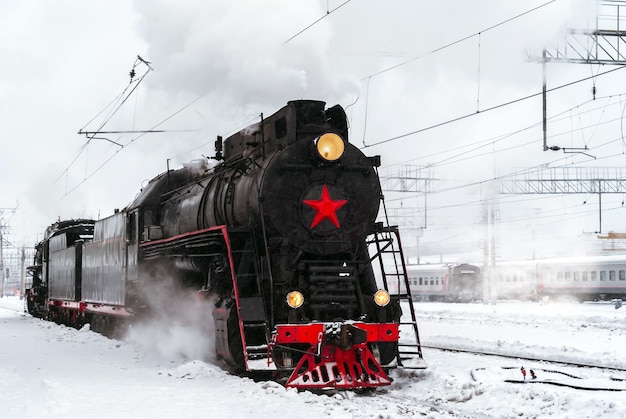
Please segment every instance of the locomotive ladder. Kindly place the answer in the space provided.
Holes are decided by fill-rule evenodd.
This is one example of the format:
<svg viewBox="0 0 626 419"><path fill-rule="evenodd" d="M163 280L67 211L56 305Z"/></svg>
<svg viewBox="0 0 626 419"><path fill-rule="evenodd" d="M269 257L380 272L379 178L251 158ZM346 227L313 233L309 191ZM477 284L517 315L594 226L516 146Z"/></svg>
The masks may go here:
<svg viewBox="0 0 626 419"><path fill-rule="evenodd" d="M261 281L265 279L260 276L262 271L258 264L259 257L252 232L248 230L241 230L229 229L230 242L237 242L240 246L234 246L231 250L238 285L241 323L245 346L244 350L248 370L262 369L267 370L267 352L269 340L269 323L266 313L266 309L262 293Z"/></svg>
<svg viewBox="0 0 626 419"><path fill-rule="evenodd" d="M392 296L397 298L400 303L404 302L408 304L410 317L406 319L407 315L402 315L400 321L400 337L397 350L397 367L407 369L423 369L427 367L423 359L421 346L413 301L411 296L409 279L406 269L406 265L397 226L384 227L378 223L379 229L369 237L367 243L368 247L373 244L376 246L377 253L371 259L378 258L384 286ZM404 331L407 336L402 336Z"/></svg>

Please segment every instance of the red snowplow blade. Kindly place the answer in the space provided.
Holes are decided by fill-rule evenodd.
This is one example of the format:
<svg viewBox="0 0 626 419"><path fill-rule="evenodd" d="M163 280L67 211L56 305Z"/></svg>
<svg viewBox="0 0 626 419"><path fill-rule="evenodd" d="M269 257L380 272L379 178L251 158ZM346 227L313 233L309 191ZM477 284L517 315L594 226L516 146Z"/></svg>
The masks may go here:
<svg viewBox="0 0 626 419"><path fill-rule="evenodd" d="M286 387L305 389L353 389L382 386L391 384L391 380L384 371L365 343L356 345L349 349L344 350L337 346L325 344L321 348L320 356L316 355L314 345L309 349L308 353L303 356L286 383Z"/></svg>

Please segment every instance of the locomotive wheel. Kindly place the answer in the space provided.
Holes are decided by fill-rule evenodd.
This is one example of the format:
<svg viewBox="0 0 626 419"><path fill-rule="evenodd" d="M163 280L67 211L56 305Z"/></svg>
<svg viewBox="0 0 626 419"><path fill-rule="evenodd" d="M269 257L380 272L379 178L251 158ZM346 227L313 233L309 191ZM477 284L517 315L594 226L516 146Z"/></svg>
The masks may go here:
<svg viewBox="0 0 626 419"><path fill-rule="evenodd" d="M245 364L238 318L236 312L234 305L228 320L228 339L229 349L234 365L231 365L238 371L245 371Z"/></svg>
<svg viewBox="0 0 626 419"><path fill-rule="evenodd" d="M91 330L95 332L106 336L106 319L104 316L98 315L93 315L92 319Z"/></svg>
<svg viewBox="0 0 626 419"><path fill-rule="evenodd" d="M392 362L396 358L397 354L397 342L379 342L377 343L380 359L380 365L386 365Z"/></svg>

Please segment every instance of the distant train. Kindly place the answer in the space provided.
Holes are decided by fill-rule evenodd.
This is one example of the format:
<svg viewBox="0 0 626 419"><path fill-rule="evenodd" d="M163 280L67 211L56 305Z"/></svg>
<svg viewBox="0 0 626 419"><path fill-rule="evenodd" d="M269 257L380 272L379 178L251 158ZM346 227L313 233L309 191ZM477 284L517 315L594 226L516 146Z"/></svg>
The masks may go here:
<svg viewBox="0 0 626 419"><path fill-rule="evenodd" d="M536 300L548 298L553 300L563 298L578 300L606 300L626 298L626 255L608 255L604 256L570 257L497 262L495 267L485 270L475 263L408 265L407 270L411 286L413 299L420 301L444 301L457 302L488 299L507 299Z"/></svg>
<svg viewBox="0 0 626 419"><path fill-rule="evenodd" d="M468 302L483 299L483 286L481 270L478 266L466 263L461 264L435 264L413 265L406 266L413 298L414 300L425 301Z"/></svg>
<svg viewBox="0 0 626 419"><path fill-rule="evenodd" d="M414 313L410 304L411 329L399 345L401 302L412 304L408 285L405 293L389 294L388 281L407 278L398 229L376 221L382 197L378 174L379 156L368 157L348 141L348 120L341 106L326 107L322 101L298 100L224 140L216 140L216 167L210 168L205 160L157 176L144 187L131 204L103 220L60 220L49 227L38 246L31 271L34 283L28 294L28 311L34 315L76 327L89 323L93 330L107 334L140 318L167 314L182 309L204 326L212 321L216 355L238 373L268 373L288 387L304 389L364 389L391 384L389 369L419 364L422 356ZM194 315L199 303L207 314Z"/></svg>
<svg viewBox="0 0 626 419"><path fill-rule="evenodd" d="M569 257L518 261L499 262L487 281L492 297L497 298L539 299L546 297L551 299L566 298L581 300L607 300L626 297L626 255L608 255L606 256Z"/></svg>

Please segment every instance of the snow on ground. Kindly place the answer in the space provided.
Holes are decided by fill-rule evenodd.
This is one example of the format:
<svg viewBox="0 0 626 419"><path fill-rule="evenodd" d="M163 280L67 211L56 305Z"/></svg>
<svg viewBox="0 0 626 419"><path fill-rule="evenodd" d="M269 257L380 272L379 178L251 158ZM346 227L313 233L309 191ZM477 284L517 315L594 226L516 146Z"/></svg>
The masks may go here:
<svg viewBox="0 0 626 419"><path fill-rule="evenodd" d="M369 394L339 392L323 395L286 389L274 382L258 382L230 375L218 366L205 362L162 353L153 348L126 341L112 340L89 331L87 327L80 331L40 320L23 313L21 300L14 297L0 299L0 418L60 418L75 415L85 418L186 418L226 416L230 418L358 418L450 417L459 418L619 418L626 417L626 391L580 390L550 384L550 380L571 381L615 390L626 387L626 373L624 347L626 340L626 308L617 310L609 304L499 302L495 305L427 303L415 304L422 343L426 345L445 345L468 349L482 348L494 352L588 362L617 369L582 368L517 359L496 358L424 348L424 356L429 367L425 370L392 372L393 384ZM537 379L523 381L520 367L537 372Z"/></svg>
<svg viewBox="0 0 626 419"><path fill-rule="evenodd" d="M415 305L423 345L446 346L517 355L521 357L548 358L626 369L624 346L626 342L626 310L617 310L610 304L552 303L548 304L513 302L500 302L496 305L468 304L421 303ZM548 384L534 383L528 379L527 384L505 383L499 380L503 368L507 368L507 378L523 380L520 368L537 371L538 379L544 379L546 374L539 370L548 369L584 377L582 385L601 383L608 388L624 388L625 381L615 381L611 378L626 379L626 371L571 367L518 359L508 359L424 350L424 355L429 365L426 379L414 386L424 392L422 396L431 403L437 400L453 401L455 406L495 418L527 417L592 418L626 418L626 391L584 391ZM477 382L472 377L472 372L476 372Z"/></svg>

